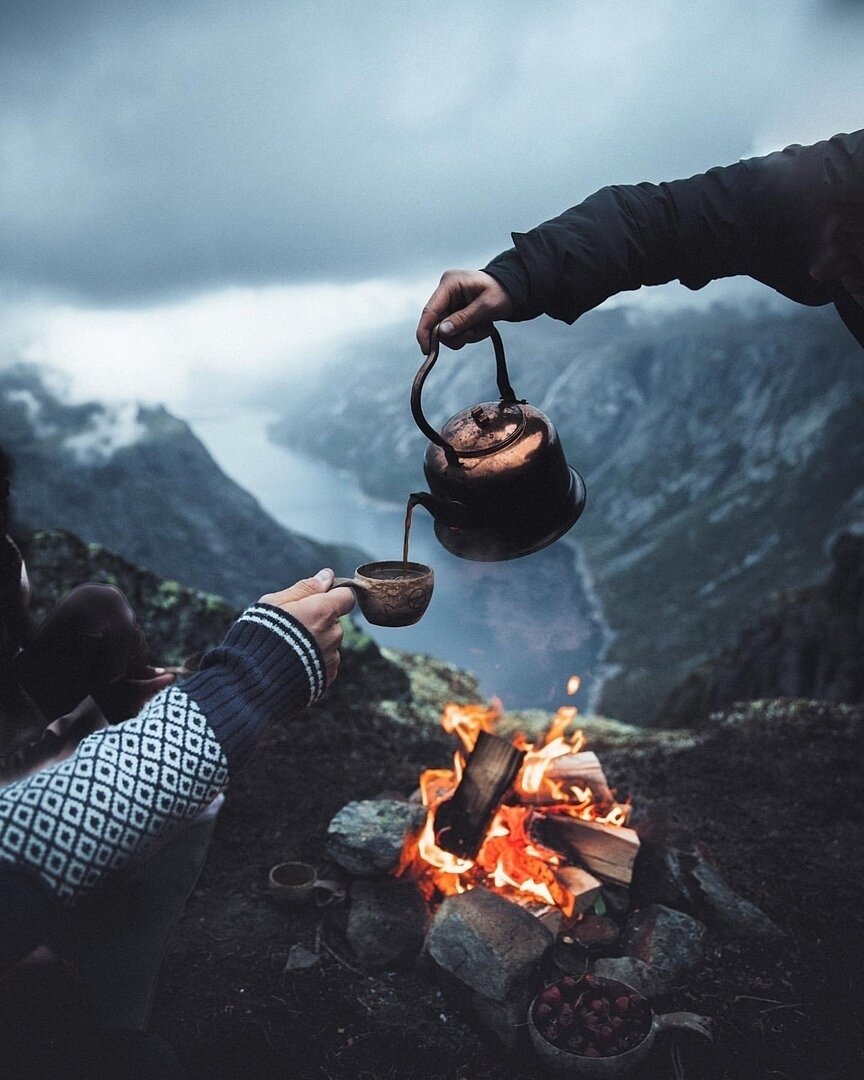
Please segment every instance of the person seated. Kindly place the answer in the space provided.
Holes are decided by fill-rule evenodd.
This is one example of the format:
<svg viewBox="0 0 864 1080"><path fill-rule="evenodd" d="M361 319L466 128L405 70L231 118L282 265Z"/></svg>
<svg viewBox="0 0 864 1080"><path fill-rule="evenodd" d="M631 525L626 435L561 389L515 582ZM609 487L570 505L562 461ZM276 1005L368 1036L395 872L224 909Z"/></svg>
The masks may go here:
<svg viewBox="0 0 864 1080"><path fill-rule="evenodd" d="M61 939L94 889L125 869L140 864L202 815L224 791L270 726L313 704L338 674L342 636L341 618L355 606L352 590L333 586L333 570L324 569L284 590L263 595L240 615L221 644L203 654L198 670L162 689L133 717L87 734L66 760L46 765L0 789L0 979ZM88 1052L101 1045L99 1039L88 1044Z"/></svg>
<svg viewBox="0 0 864 1080"><path fill-rule="evenodd" d="M72 745L92 728L132 717L152 695L172 682L175 674L149 664L147 643L128 600L116 586L102 583L83 583L61 599L40 626L30 616L31 583L20 551L10 535L10 461L0 448L0 783L8 782Z"/></svg>

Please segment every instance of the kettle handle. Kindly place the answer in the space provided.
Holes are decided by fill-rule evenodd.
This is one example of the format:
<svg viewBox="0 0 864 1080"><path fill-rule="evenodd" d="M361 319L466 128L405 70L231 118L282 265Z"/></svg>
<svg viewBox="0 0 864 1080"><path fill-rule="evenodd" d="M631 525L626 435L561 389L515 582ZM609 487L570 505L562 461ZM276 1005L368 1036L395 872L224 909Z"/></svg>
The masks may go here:
<svg viewBox="0 0 864 1080"><path fill-rule="evenodd" d="M411 410L416 424L428 439L451 453L455 453L454 449L427 421L422 411L421 402L421 394L425 380L438 358L439 352L439 324L435 324L431 332L430 339L430 351L414 379L411 394ZM489 335L493 344L496 361L496 379L502 402L508 404L516 403L517 399L509 380L502 340L495 326L491 325Z"/></svg>

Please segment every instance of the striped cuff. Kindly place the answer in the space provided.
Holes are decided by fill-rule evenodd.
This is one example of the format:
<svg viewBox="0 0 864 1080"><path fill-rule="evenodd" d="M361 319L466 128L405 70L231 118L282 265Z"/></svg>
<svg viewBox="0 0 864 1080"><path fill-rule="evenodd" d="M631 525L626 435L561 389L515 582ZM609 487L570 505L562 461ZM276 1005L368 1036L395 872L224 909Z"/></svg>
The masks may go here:
<svg viewBox="0 0 864 1080"><path fill-rule="evenodd" d="M277 607L258 603L247 608L231 628L222 644L205 654L199 671L183 682L184 688L205 714L225 753L231 772L242 765L251 753L257 740L272 723L299 711L317 700L326 687L326 677L322 655L313 636L303 624Z"/></svg>
<svg viewBox="0 0 864 1080"><path fill-rule="evenodd" d="M326 683L323 661L315 639L304 625L279 608L264 604L255 604L246 609L238 619L238 623L252 623L266 628L283 640L302 664L309 681L309 697L306 704L310 705L323 693Z"/></svg>

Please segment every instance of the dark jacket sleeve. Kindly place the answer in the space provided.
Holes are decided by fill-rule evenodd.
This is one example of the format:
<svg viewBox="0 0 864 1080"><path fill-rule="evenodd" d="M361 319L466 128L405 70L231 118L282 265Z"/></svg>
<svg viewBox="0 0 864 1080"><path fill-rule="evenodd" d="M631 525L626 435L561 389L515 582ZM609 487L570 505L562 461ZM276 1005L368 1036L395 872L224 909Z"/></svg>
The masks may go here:
<svg viewBox="0 0 864 1080"><path fill-rule="evenodd" d="M715 279L737 275L750 276L805 304L825 304L836 299L833 287L810 279L809 266L840 183L859 192L864 188L864 130L807 147L791 146L779 152L666 183L605 187L557 217L525 233L513 233L514 248L498 256L486 268L511 293L515 319L528 319L544 313L569 323L618 292L676 280L695 290Z"/></svg>

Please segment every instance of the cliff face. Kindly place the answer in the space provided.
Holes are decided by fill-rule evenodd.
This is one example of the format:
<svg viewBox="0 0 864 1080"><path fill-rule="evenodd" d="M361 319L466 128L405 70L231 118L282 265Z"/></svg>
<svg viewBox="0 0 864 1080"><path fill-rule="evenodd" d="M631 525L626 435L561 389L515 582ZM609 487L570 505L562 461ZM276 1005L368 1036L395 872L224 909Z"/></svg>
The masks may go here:
<svg viewBox="0 0 864 1080"><path fill-rule="evenodd" d="M0 443L14 461L13 506L18 530L65 529L89 542L104 545L156 574L224 597L239 607L269 590L284 587L326 565L357 565L358 553L319 543L289 531L270 518L256 500L225 475L186 424L159 407L64 404L45 384L38 368L20 367L0 370Z"/></svg>
<svg viewBox="0 0 864 1080"><path fill-rule="evenodd" d="M607 657L612 669L599 707L608 714L637 722L650 715L689 671L732 642L743 620L756 618L772 591L809 586L824 573L825 554L838 530L859 524L864 516L864 430L860 421L864 386L864 355L832 312L795 309L788 314L720 309L638 321L620 310L590 313L570 328L543 321L501 328L516 393L548 414L560 435L568 459L585 477L588 493L586 511L570 535L582 545L605 616L616 636ZM424 441L407 408L411 374L404 353L377 345L363 364L337 367L347 407L333 416L325 437L303 422L301 400L276 434L355 469L368 491L402 500L409 484L420 484ZM424 386L423 409L435 426L473 402L496 396L491 346L486 341L455 354L445 352Z"/></svg>
<svg viewBox="0 0 864 1080"><path fill-rule="evenodd" d="M695 670L668 698L658 713L658 721L664 725L693 725L703 723L711 713L732 708L736 702L768 698L806 698L833 702L864 703L864 536L841 534L833 545L831 573L825 582L808 589L781 593L772 597L763 614L742 629L735 644Z"/></svg>

